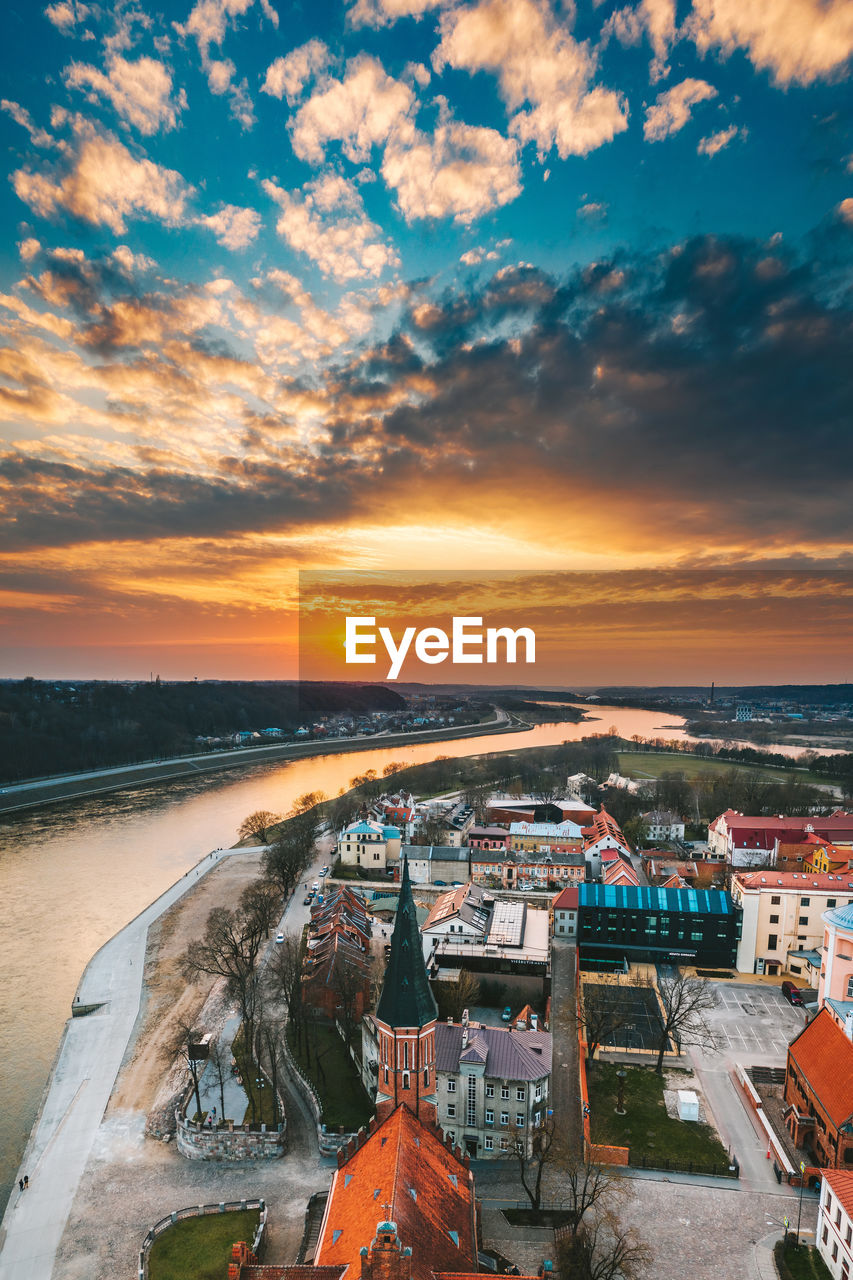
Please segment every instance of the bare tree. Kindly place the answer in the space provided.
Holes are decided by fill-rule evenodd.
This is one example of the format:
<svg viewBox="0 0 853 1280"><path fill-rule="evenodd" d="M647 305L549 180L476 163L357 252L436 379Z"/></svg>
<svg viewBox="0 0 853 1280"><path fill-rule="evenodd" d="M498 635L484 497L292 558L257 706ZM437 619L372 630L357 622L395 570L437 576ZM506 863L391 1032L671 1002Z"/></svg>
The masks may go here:
<svg viewBox="0 0 853 1280"><path fill-rule="evenodd" d="M702 1048L713 1049L717 1043L707 1015L718 1003L714 989L705 979L685 976L677 969L658 978L657 986L660 997L661 1034L658 1047L658 1055L655 1068L658 1073L662 1073L664 1056L670 1039L674 1039L679 1045L690 1044Z"/></svg>
<svg viewBox="0 0 853 1280"><path fill-rule="evenodd" d="M284 942L276 945L274 953L265 969L264 980L269 1000L282 1002L286 1010L288 1021L293 1025L298 1053L301 1049L305 1021L302 1000L302 943L299 935L289 934L284 936Z"/></svg>
<svg viewBox="0 0 853 1280"><path fill-rule="evenodd" d="M444 984L444 999L443 1003L446 1009L447 1016L451 1016L458 1022L465 1010L478 1003L480 995L480 983L469 970L462 969L454 981Z"/></svg>
<svg viewBox="0 0 853 1280"><path fill-rule="evenodd" d="M270 829L281 821L281 816L266 810L258 810L247 816L238 827L238 835L241 840L251 838L259 844L267 844L270 833Z"/></svg>
<svg viewBox="0 0 853 1280"><path fill-rule="evenodd" d="M251 1057L254 1039L254 1013L258 987L257 963L265 935L264 922L253 912L240 909L233 911L223 907L213 908L208 916L203 937L190 943L183 955L181 965L185 978L193 980L202 973L226 979L228 992L237 999L242 1017L244 1038L247 1054Z"/></svg>
<svg viewBox="0 0 853 1280"><path fill-rule="evenodd" d="M634 1229L624 1229L612 1212L604 1212L585 1224L580 1234L559 1233L557 1239L557 1267L561 1280L639 1280L652 1259L652 1252Z"/></svg>
<svg viewBox="0 0 853 1280"><path fill-rule="evenodd" d="M632 1010L626 1000L617 974L605 974L600 982L582 982L578 996L576 1017L578 1024L582 1027L587 1046L587 1059L592 1061L599 1046L609 1040L620 1030L632 1023Z"/></svg>
<svg viewBox="0 0 853 1280"><path fill-rule="evenodd" d="M421 846L442 845L446 836L446 826L444 818L440 815L430 813L421 819L413 836L413 843Z"/></svg>
<svg viewBox="0 0 853 1280"><path fill-rule="evenodd" d="M349 958L345 952L336 956L332 979L332 984L336 999L337 1014L344 1031L348 1047L353 1033L359 1021L361 1011L358 1004L368 996L370 979L369 960L365 956L363 964L359 965L355 957Z"/></svg>
<svg viewBox="0 0 853 1280"><path fill-rule="evenodd" d="M255 917L263 931L268 936L279 917L282 904L281 893L278 885L271 881L263 878L257 878L244 888L240 896L239 903L240 911Z"/></svg>
<svg viewBox="0 0 853 1280"><path fill-rule="evenodd" d="M196 1104L196 1112L200 1123L202 1110L199 1085L204 1063L208 1056L209 1050L207 1045L202 1046L203 1035L197 1027L180 1019L176 1024L174 1039L166 1046L166 1053L171 1058L180 1057L190 1072ZM200 1070L199 1062L203 1063Z"/></svg>
<svg viewBox="0 0 853 1280"><path fill-rule="evenodd" d="M302 836L295 835L288 829L279 836L264 852L262 866L264 877L276 885L284 899L289 898L310 862L313 845L313 837L309 844Z"/></svg>
<svg viewBox="0 0 853 1280"><path fill-rule="evenodd" d="M564 1197L568 1202L571 1219L570 1224L564 1229L571 1235L577 1238L587 1217L595 1211L602 1211L624 1195L626 1188L621 1176L615 1166L602 1166L585 1159L572 1156L565 1160L561 1169L561 1184Z"/></svg>
<svg viewBox="0 0 853 1280"><path fill-rule="evenodd" d="M542 1199L542 1183L546 1168L556 1162L563 1152L558 1137L555 1120L552 1115L546 1117L542 1124L536 1128L529 1139L527 1130L511 1125L511 1152L516 1157L521 1182L534 1214L539 1212Z"/></svg>
<svg viewBox="0 0 853 1280"><path fill-rule="evenodd" d="M212 1042L209 1047L209 1053L208 1060L211 1065L218 1087L220 1102L220 1120L224 1121L226 1117L225 1086L227 1080L233 1075L230 1046L226 1049L218 1042Z"/></svg>

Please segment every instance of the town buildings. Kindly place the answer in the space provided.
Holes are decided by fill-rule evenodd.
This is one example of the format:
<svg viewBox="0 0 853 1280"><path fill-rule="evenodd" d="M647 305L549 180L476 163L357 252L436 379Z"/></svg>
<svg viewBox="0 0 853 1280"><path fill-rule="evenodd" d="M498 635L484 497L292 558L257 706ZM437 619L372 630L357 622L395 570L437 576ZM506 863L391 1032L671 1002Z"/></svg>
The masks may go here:
<svg viewBox="0 0 853 1280"><path fill-rule="evenodd" d="M337 842L337 854L344 866L359 866L367 870L383 874L389 866L396 866L400 861L401 835L399 828L366 818L361 818L348 826L339 834Z"/></svg>
<svg viewBox="0 0 853 1280"><path fill-rule="evenodd" d="M667 810L655 809L641 815L647 825L647 839L651 841L668 841L672 840L683 841L685 832L685 825L683 820L679 815Z"/></svg>
<svg viewBox="0 0 853 1280"><path fill-rule="evenodd" d="M455 971L462 967L476 973L497 973L538 980L527 985L530 996L537 995L540 983L543 991L549 970L549 912L545 909L533 909L525 902L496 897L480 886L469 883L442 894L435 903L422 929L424 959L432 977L441 978L444 971Z"/></svg>
<svg viewBox="0 0 853 1280"><path fill-rule="evenodd" d="M467 847L450 845L405 845L401 850L408 863L410 878L414 883L440 885L468 882L470 871L470 851Z"/></svg>
<svg viewBox="0 0 853 1280"><path fill-rule="evenodd" d="M839 1027L828 1009L823 1008L788 1047L785 1088L785 1124L796 1146L804 1149L805 1163L811 1167L853 1169L853 1041Z"/></svg>
<svg viewBox="0 0 853 1280"><path fill-rule="evenodd" d="M820 956L820 975L818 993L819 1007L826 1007L841 1029L850 1037L853 1020L853 905L849 904L825 911L822 918L824 933Z"/></svg>
<svg viewBox="0 0 853 1280"><path fill-rule="evenodd" d="M805 817L763 817L749 816L730 809L721 814L709 824L708 840L709 856L725 861L735 868L751 868L770 867L775 865L777 845L802 843L812 833L820 840L842 845L853 844L853 814L840 809L826 817L811 816Z"/></svg>
<svg viewBox="0 0 853 1280"><path fill-rule="evenodd" d="M586 962L594 961L605 967L624 968L631 962L690 964L710 968L732 968L735 963L741 912L727 892L689 889L663 889L634 886L583 884L579 890L578 948Z"/></svg>
<svg viewBox="0 0 853 1280"><path fill-rule="evenodd" d="M816 1246L834 1280L849 1280L853 1267L853 1171L826 1170L822 1178L816 1235Z"/></svg>
<svg viewBox="0 0 853 1280"><path fill-rule="evenodd" d="M530 1154L536 1130L544 1119L549 1094L552 1063L552 1043L550 1033L537 1029L486 1026L463 1018L462 1023L439 1022L436 1028L438 1095L438 1119L446 1137L459 1145L472 1158L505 1158L519 1140Z"/></svg>
<svg viewBox="0 0 853 1280"><path fill-rule="evenodd" d="M577 928L579 893L578 887L570 887L562 890L553 901L552 906L553 932L555 937L573 938L577 937Z"/></svg>
<svg viewBox="0 0 853 1280"><path fill-rule="evenodd" d="M736 961L739 972L777 974L786 970L800 977L811 960L809 955L822 945L824 932L823 911L853 902L853 877L844 878L832 874L809 875L798 872L779 872L768 870L736 872L732 879L732 898L743 914Z"/></svg>

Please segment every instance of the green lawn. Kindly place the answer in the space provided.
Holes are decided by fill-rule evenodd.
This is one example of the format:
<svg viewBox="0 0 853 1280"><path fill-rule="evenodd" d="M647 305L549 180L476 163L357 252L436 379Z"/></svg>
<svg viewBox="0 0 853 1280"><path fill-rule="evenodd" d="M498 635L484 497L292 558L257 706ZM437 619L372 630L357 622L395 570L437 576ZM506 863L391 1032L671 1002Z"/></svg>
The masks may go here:
<svg viewBox="0 0 853 1280"><path fill-rule="evenodd" d="M831 1273L816 1249L804 1244L786 1246L779 1242L774 1250L778 1271L784 1280L831 1280Z"/></svg>
<svg viewBox="0 0 853 1280"><path fill-rule="evenodd" d="M244 1240L251 1246L259 1221L259 1210L229 1212L181 1220L156 1239L149 1254L149 1280L227 1280L232 1244Z"/></svg>
<svg viewBox="0 0 853 1280"><path fill-rule="evenodd" d="M751 764L719 759L708 759L679 752L642 752L618 751L619 771L623 775L639 778L659 778L664 772L680 772L689 782L706 775L726 774L732 770L745 770L767 781L781 782L789 776L803 782L826 784L829 779L823 775L814 774L805 770L788 770L778 767Z"/></svg>
<svg viewBox="0 0 853 1280"><path fill-rule="evenodd" d="M329 1129L343 1127L346 1132L352 1132L365 1125L375 1109L361 1082L352 1059L336 1029L319 1023L307 1023L309 1046L306 1051L306 1036L303 1031L301 1050L297 1049L295 1029L292 1023L288 1025L288 1047L301 1069L314 1086L321 1101L324 1122Z"/></svg>
<svg viewBox="0 0 853 1280"><path fill-rule="evenodd" d="M651 1068L627 1066L624 1093L625 1115L614 1114L618 1093L617 1066L610 1063L595 1062L587 1066L593 1143L629 1147L631 1165L642 1165L644 1157L650 1167L661 1161L691 1162L706 1167L713 1165L727 1169L730 1157L710 1125L675 1120L667 1115L663 1098L664 1080Z"/></svg>
<svg viewBox="0 0 853 1280"><path fill-rule="evenodd" d="M253 1123L251 1099L254 1096L255 1104L254 1123L272 1126L282 1117L274 1115L273 1092L269 1078L261 1074L256 1066L250 1067L244 1050L241 1030L233 1041L232 1052L237 1064L237 1072L242 1082L242 1087L250 1099L241 1122L247 1124ZM262 1086L257 1083L262 1080Z"/></svg>

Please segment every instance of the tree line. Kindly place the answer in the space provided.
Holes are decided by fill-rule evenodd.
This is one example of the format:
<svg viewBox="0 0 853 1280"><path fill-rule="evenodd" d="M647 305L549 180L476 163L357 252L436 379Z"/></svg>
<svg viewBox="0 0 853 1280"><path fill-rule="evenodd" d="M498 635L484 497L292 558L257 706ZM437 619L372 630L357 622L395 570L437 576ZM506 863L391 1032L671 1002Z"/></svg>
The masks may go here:
<svg viewBox="0 0 853 1280"><path fill-rule="evenodd" d="M8 782L63 772L138 763L199 750L198 737L221 737L240 731L280 728L287 733L324 715L345 714L360 715L375 710L395 711L406 708L404 700L396 691L377 685L298 684L283 682L219 682L215 681L118 683L105 681L55 682L30 679L0 682L0 780Z"/></svg>

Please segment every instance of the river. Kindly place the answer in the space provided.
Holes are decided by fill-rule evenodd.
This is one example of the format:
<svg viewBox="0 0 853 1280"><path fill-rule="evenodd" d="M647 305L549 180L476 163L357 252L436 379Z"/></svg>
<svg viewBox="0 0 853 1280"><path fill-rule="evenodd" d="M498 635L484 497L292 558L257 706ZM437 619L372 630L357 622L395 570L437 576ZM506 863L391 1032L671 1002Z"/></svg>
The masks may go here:
<svg viewBox="0 0 853 1280"><path fill-rule="evenodd" d="M441 755L456 757L556 744L615 727L620 736L687 738L672 714L598 705L584 710L593 718L581 723L542 724L527 732L365 750L270 763L51 805L0 819L0 898L5 916L0 938L0 1098L0 1212L5 1203L45 1086L80 975L95 950L213 847L233 845L240 820L257 808L285 812L297 796L316 789L334 797L354 776L373 768L379 772L390 762L423 763Z"/></svg>

